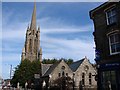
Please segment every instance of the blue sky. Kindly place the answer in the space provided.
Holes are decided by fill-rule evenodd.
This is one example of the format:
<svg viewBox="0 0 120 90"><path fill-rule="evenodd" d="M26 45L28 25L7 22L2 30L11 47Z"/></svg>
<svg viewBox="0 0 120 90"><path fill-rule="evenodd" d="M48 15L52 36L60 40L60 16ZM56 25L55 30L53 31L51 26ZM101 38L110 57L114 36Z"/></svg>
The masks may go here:
<svg viewBox="0 0 120 90"><path fill-rule="evenodd" d="M73 61L79 60L87 56L87 58L91 60L90 61L94 63L94 42L92 33L94 29L93 23L91 19L90 21L89 15L89 11L98 6L102 3L100 2L70 2L72 3L64 2L55 2L57 3L51 2L40 2L38 3L37 4L37 26L40 26L40 32L41 30L40 36L41 44L40 42L43 52L43 58L71 58L75 60ZM2 46L0 50L2 50L2 77L5 78L9 78L9 77L10 66L12 63L13 69L20 63L21 59L21 55L22 49L24 45L25 39L25 35L28 25L31 21L31 19L33 8L33 2L8 2L3 2L2 5Z"/></svg>

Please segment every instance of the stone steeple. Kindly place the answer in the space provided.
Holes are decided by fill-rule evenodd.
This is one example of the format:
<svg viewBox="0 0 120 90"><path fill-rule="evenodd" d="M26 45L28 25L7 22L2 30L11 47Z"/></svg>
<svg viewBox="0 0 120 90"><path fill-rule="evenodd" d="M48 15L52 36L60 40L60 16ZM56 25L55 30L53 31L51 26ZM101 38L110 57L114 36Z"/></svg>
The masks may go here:
<svg viewBox="0 0 120 90"><path fill-rule="evenodd" d="M21 56L22 60L27 59L31 61L38 60L42 61L42 53L41 55L42 52L40 48L40 28L37 29L36 26L37 28L36 23L36 1L34 4L34 9L33 10L31 22L30 26L28 25L26 33L26 37L25 44L23 49L22 54Z"/></svg>
<svg viewBox="0 0 120 90"><path fill-rule="evenodd" d="M30 28L32 30L36 30L36 2L34 2L34 7L32 15L31 23Z"/></svg>

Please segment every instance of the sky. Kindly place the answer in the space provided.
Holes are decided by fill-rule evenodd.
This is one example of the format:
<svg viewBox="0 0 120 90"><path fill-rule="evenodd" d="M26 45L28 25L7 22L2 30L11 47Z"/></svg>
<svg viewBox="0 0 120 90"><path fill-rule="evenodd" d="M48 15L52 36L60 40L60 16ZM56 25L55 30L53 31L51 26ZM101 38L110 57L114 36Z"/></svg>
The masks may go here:
<svg viewBox="0 0 120 90"><path fill-rule="evenodd" d="M90 62L95 63L94 58L95 58L94 49L95 45L94 44L94 38L92 34L94 30L93 22L90 18L89 15L89 11L100 5L100 4L104 2L37 2L37 27L40 26L40 47L42 47L43 53L43 58L58 58L56 59L64 58L68 59L70 58L74 60L75 61L79 60L85 57L86 55ZM2 53L2 56L0 56L2 59L2 70L1 74L4 79L9 78L10 78L10 65L12 65L12 69L13 69L12 75L13 75L15 67L20 64L21 60L21 57L22 49L24 46L26 32L27 28L31 21L32 14L34 2L3 2L2 5L2 30L0 34L2 33L2 37L0 37L0 38L2 42L2 46L0 49Z"/></svg>

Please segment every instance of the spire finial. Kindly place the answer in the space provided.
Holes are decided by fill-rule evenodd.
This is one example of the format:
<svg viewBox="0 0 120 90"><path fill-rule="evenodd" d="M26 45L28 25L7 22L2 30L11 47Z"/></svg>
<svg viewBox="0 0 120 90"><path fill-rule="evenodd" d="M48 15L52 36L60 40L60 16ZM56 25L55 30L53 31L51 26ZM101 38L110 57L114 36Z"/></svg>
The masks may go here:
<svg viewBox="0 0 120 90"><path fill-rule="evenodd" d="M33 10L31 23L30 28L32 30L36 30L36 4L35 0L34 1L34 9Z"/></svg>

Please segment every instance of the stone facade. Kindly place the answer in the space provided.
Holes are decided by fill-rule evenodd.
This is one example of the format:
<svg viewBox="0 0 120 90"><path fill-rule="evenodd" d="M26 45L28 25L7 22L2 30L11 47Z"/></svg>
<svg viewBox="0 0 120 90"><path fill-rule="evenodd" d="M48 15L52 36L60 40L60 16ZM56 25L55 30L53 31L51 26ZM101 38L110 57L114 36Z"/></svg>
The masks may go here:
<svg viewBox="0 0 120 90"><path fill-rule="evenodd" d="M34 3L34 7L32 17L31 23L29 28L29 25L26 32L26 38L24 47L22 51L22 55L21 56L22 60L27 59L31 61L38 60L42 61L42 49L40 47L40 30L39 26L37 30L36 25L36 3Z"/></svg>
<svg viewBox="0 0 120 90"><path fill-rule="evenodd" d="M73 63L69 66L66 64L64 60L62 60L58 63L56 63L52 65L47 65L50 67L46 68L46 71L43 75L43 77L42 75L43 81L44 81L46 77L49 78L50 85L53 86L56 84L54 83L56 80L61 80L58 78L67 77L65 78L69 77L70 78L69 81L70 82L73 84L73 79L74 81L74 87L76 88L80 88L81 85L81 87L96 88L97 85L95 84L97 84L95 80L96 70L93 66L86 57L85 59L84 57L84 59L77 61ZM83 77L82 75L84 72L84 80L83 82ZM45 67L45 63L43 66ZM45 69L41 69L44 70L45 70ZM44 72L43 70L42 72ZM58 82L60 81L56 81ZM83 83L84 81L84 85ZM72 86L71 87L72 89Z"/></svg>
<svg viewBox="0 0 120 90"><path fill-rule="evenodd" d="M73 64L74 68L71 70L73 70L74 76L75 80L74 78L75 82L75 87L79 88L80 86L85 87L92 88L96 88L97 82L95 80L95 75L97 74L96 70L86 57L85 58L76 62L74 62L71 66L70 64L70 68ZM74 69L77 65L79 62L78 68Z"/></svg>
<svg viewBox="0 0 120 90"><path fill-rule="evenodd" d="M50 75L51 75L50 81L52 82L56 80L58 77L67 76L68 73L68 76L72 78L72 74L73 76L72 71L69 67L65 62L63 59L51 73Z"/></svg>

